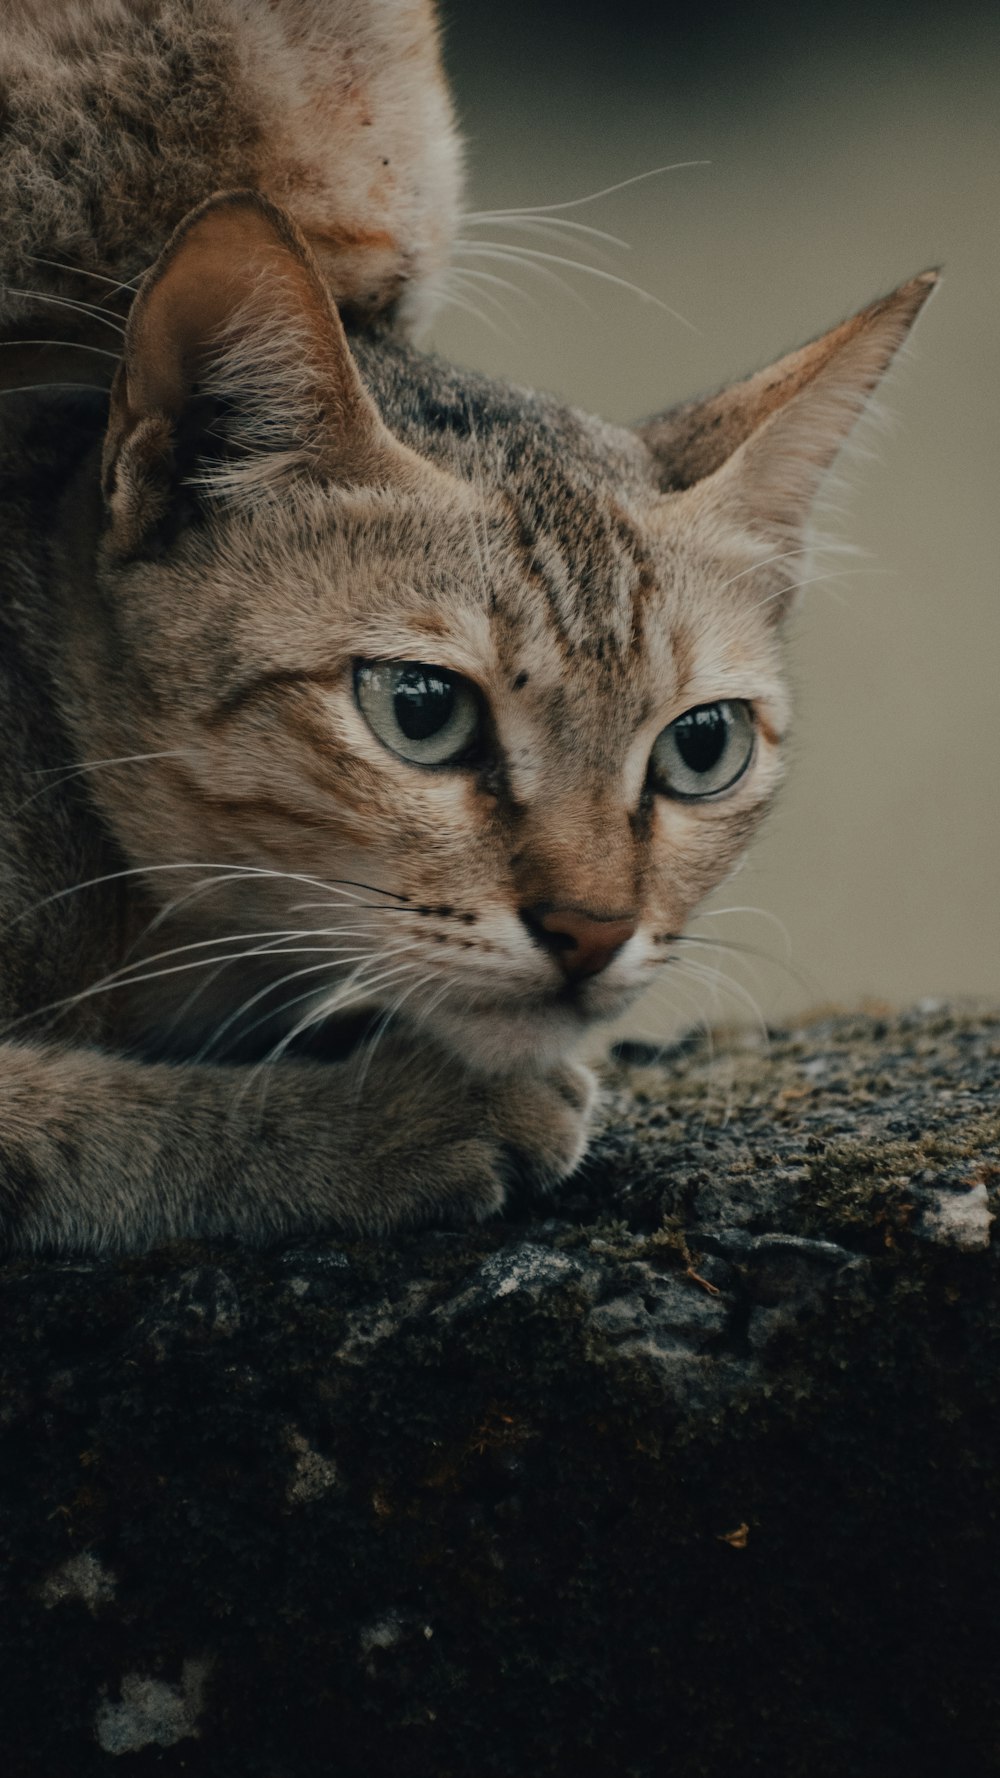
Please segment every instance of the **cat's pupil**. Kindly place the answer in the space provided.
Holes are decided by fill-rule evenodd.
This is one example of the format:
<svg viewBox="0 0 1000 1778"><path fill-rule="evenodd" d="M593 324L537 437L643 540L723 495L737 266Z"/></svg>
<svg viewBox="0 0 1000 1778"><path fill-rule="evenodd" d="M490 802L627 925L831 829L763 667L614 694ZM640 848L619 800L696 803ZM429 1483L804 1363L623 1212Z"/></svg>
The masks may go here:
<svg viewBox="0 0 1000 1778"><path fill-rule="evenodd" d="M432 737L444 727L452 713L455 700L454 682L433 669L418 665L399 669L394 690L394 714L402 734L409 740L420 741Z"/></svg>
<svg viewBox="0 0 1000 1778"><path fill-rule="evenodd" d="M729 735L729 712L725 705L714 704L691 711L675 723L674 730L677 749L684 763L693 773L704 774L710 772L721 760Z"/></svg>

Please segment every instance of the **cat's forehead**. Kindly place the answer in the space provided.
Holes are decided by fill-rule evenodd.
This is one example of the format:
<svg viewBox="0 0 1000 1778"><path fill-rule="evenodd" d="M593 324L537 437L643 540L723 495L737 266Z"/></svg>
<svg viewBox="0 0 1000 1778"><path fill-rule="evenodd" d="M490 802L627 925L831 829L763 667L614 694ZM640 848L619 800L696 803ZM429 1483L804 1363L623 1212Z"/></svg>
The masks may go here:
<svg viewBox="0 0 1000 1778"><path fill-rule="evenodd" d="M425 543L429 576L437 575L442 606L481 601L490 614L494 631L512 645L548 637L557 657L584 672L589 659L609 672L635 668L637 656L649 647L645 607L655 604L669 582L670 539L660 520L663 501L655 488L645 447L636 435L564 406L551 397L487 382L434 361L399 355L407 374L399 380L394 357L378 365L375 392L388 422L405 443L444 472L457 491L455 500L441 499L440 547Z"/></svg>
<svg viewBox="0 0 1000 1778"><path fill-rule="evenodd" d="M547 728L555 746L561 736L616 755L645 722L669 720L674 696L695 702L756 695L747 670L772 669L772 627L733 602L729 580L744 588L743 563L724 561L693 520L687 495L664 495L656 485L646 446L636 434L566 408L550 398L465 378L450 368L393 349L364 367L393 433L430 468L410 486L332 491L316 484L249 534L233 579L242 585L260 547L271 554L289 618L282 640L292 672L298 658L411 659L451 668L479 683L494 709Z"/></svg>
<svg viewBox="0 0 1000 1778"><path fill-rule="evenodd" d="M447 664L477 669L488 660L515 678L528 671L551 682L571 676L578 684L594 674L604 685L635 686L682 614L686 579L675 542L655 519L660 498L650 489L638 497L613 474L601 476L586 462L578 475L567 459L527 463L481 449L471 474L468 460L422 492L372 501L364 494L338 507L335 541L358 567L346 589L354 613L389 631L394 619L400 627L467 651ZM330 582L345 586L343 566L331 567Z"/></svg>
<svg viewBox="0 0 1000 1778"><path fill-rule="evenodd" d="M523 464L461 480L453 474L442 487L398 501L382 497L375 508L361 494L349 524L335 526L336 557L328 561L329 606L350 610L344 645L355 658L415 659L457 670L481 686L504 738L519 736L529 755L542 740L547 761L571 755L608 770L624 759L640 729L660 726L679 712L672 700L752 695L748 684L731 676L744 668L756 649L728 620L714 623L710 565L682 526L673 528L654 489L638 491L562 460L525 471Z"/></svg>

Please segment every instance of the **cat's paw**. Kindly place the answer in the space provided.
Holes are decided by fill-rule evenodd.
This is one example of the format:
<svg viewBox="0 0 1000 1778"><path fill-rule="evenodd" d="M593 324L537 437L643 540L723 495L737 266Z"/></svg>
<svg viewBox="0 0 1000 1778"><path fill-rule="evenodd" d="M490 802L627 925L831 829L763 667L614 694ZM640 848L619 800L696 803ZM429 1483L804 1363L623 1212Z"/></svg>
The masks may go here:
<svg viewBox="0 0 1000 1778"><path fill-rule="evenodd" d="M585 1067L567 1062L538 1075L521 1074L488 1079L457 1073L454 1063L425 1053L381 1055L377 1133L367 1149L379 1179L377 1221L384 1228L424 1223L473 1224L500 1213L514 1184L548 1191L574 1171L584 1156L596 1088L595 1076Z"/></svg>
<svg viewBox="0 0 1000 1778"><path fill-rule="evenodd" d="M590 1122L597 1091L595 1075L583 1065L566 1062L538 1075L514 1076L493 1086L489 1111L490 1124L506 1151L512 1172L538 1190L550 1190L576 1170L586 1153Z"/></svg>

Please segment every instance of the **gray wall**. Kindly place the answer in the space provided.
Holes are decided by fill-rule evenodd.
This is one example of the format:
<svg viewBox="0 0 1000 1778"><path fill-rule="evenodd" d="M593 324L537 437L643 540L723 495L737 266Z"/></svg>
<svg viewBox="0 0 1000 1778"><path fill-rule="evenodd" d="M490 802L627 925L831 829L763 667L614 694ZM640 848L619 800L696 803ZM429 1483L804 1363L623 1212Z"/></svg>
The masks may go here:
<svg viewBox="0 0 1000 1778"><path fill-rule="evenodd" d="M531 6L456 0L447 9L449 62L469 143L471 210L566 201L662 163L704 158L712 164L662 175L564 215L630 241L628 252L567 233L563 241L486 224L469 236L583 258L646 289L692 322L696 331L617 286L540 260L533 265L566 277L563 287L532 267L475 257L466 264L512 280L524 296L490 285L462 290L483 318L452 310L438 323L432 343L457 360L559 392L610 417L628 419L765 363L922 267L944 261L947 276L886 394L888 421L849 464L826 527L866 552L835 577L804 589L791 649L798 704L793 769L779 808L746 868L717 900L765 909L785 930L754 914L704 920L704 933L760 948L764 960L727 956L725 966L773 1019L818 1003L901 1002L934 995L1000 994L1000 749L997 438L1000 350L1000 28L987 10L891 8L877 14L716 8L698 20L636 3ZM692 1016L691 988L641 1009L630 1025L664 1031ZM747 1012L738 993L695 989L695 1000L717 1019Z"/></svg>

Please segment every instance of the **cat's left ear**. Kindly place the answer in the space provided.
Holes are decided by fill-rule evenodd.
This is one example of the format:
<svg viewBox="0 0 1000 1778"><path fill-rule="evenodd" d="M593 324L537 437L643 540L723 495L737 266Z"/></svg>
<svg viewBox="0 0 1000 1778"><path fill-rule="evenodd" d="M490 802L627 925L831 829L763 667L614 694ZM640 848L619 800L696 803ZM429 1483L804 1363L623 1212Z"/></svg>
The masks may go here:
<svg viewBox="0 0 1000 1778"><path fill-rule="evenodd" d="M745 380L708 397L687 403L638 427L653 456L663 493L699 488L701 500L710 508L718 502L739 526L773 541L777 550L801 537L820 483L938 281L937 271L926 271L813 342Z"/></svg>
<svg viewBox="0 0 1000 1778"><path fill-rule="evenodd" d="M386 481L408 453L392 438L363 385L340 322L309 248L287 214L254 191L212 197L184 220L141 285L127 323L123 358L114 383L103 460L103 485L114 547L123 554L175 533L198 500L249 501L280 491L294 475L311 474L353 485Z"/></svg>

